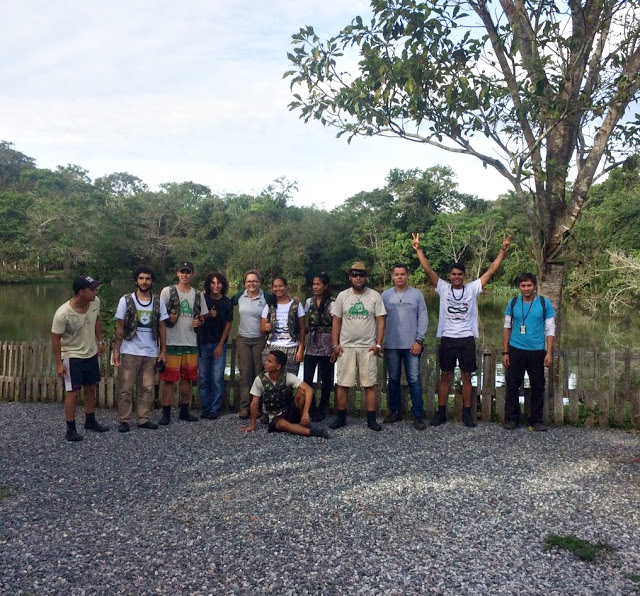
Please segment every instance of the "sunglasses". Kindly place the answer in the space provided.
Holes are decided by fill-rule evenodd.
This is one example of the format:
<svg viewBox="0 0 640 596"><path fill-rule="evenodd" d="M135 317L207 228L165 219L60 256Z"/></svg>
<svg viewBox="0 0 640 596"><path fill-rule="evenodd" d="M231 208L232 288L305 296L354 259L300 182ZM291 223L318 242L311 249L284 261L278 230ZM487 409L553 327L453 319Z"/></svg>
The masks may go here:
<svg viewBox="0 0 640 596"><path fill-rule="evenodd" d="M367 276L367 274L365 272L361 271L351 271L350 274L351 277L358 278L366 278Z"/></svg>

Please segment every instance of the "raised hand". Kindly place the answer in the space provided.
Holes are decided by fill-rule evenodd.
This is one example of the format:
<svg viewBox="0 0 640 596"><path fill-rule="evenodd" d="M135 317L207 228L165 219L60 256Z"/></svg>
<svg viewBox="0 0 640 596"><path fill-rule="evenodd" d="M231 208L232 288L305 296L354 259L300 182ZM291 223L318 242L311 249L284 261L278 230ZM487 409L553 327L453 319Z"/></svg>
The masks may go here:
<svg viewBox="0 0 640 596"><path fill-rule="evenodd" d="M510 246L510 235L503 235L503 239L501 249L506 252L509 250Z"/></svg>
<svg viewBox="0 0 640 596"><path fill-rule="evenodd" d="M420 247L420 233L418 232L416 233L412 233L412 248L417 251Z"/></svg>

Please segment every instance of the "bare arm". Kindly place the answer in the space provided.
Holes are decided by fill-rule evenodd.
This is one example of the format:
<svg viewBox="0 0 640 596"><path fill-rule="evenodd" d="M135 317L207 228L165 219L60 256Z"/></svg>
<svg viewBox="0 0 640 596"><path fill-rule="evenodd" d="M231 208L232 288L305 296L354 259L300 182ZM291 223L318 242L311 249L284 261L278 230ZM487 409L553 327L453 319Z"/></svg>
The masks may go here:
<svg viewBox="0 0 640 596"><path fill-rule="evenodd" d="M510 364L509 354L504 352L509 352L509 342L512 329L504 327L503 330L503 352L502 361L504 366L508 368Z"/></svg>
<svg viewBox="0 0 640 596"><path fill-rule="evenodd" d="M121 366L120 352L121 344L124 336L124 320L118 319L116 326L115 334L115 338L113 352L113 362L114 366Z"/></svg>
<svg viewBox="0 0 640 596"><path fill-rule="evenodd" d="M160 321L159 328L159 340L160 338L159 348L160 352L159 357L162 360L166 361L166 326L165 321Z"/></svg>
<svg viewBox="0 0 640 596"><path fill-rule="evenodd" d="M301 418L301 424L304 426L308 426L310 422L309 413L311 405L313 398L313 389L308 383L302 382L298 387L297 392L304 392L304 404L302 409Z"/></svg>
<svg viewBox="0 0 640 596"><path fill-rule="evenodd" d="M544 366L549 367L552 365L553 359L553 354L554 336L546 336L546 352L544 362Z"/></svg>
<svg viewBox="0 0 640 596"><path fill-rule="evenodd" d="M299 342L296 357L297 362L299 363L303 362L304 358L304 352L306 333L306 321L304 316L299 318Z"/></svg>
<svg viewBox="0 0 640 596"><path fill-rule="evenodd" d="M498 270L510 246L510 236L504 236L503 239L502 246L496 258L491 265L487 270L479 279L483 288L489 282L492 277Z"/></svg>
<svg viewBox="0 0 640 596"><path fill-rule="evenodd" d="M249 426L238 429L243 432L251 432L255 431L256 427L257 420L259 415L259 403L260 399L259 396L253 395L251 396L250 411L250 416L251 418Z"/></svg>
<svg viewBox="0 0 640 596"><path fill-rule="evenodd" d="M440 279L436 272L432 268L421 247L420 246L420 233L412 234L412 246L416 252L418 259L430 282L436 288L439 279Z"/></svg>
<svg viewBox="0 0 640 596"><path fill-rule="evenodd" d="M379 315L374 318L376 318L376 327L377 331L376 335L377 339L376 338L377 343L375 347L374 345L369 351L373 351L376 355L380 355L382 350L377 347L377 345L383 346L385 330L386 315Z"/></svg>
<svg viewBox="0 0 640 596"><path fill-rule="evenodd" d="M330 358L331 362L335 362L342 351L339 341L340 336L341 326L342 319L334 315L332 318L332 352Z"/></svg>
<svg viewBox="0 0 640 596"><path fill-rule="evenodd" d="M64 377L65 372L65 368L63 362L61 352L61 342L62 334L56 334L52 332L51 335L51 341L52 349L54 356L56 364L56 372L58 376Z"/></svg>
<svg viewBox="0 0 640 596"><path fill-rule="evenodd" d="M98 346L98 355L102 355L104 351L103 336L103 329L101 320L98 318L95 324L95 334Z"/></svg>

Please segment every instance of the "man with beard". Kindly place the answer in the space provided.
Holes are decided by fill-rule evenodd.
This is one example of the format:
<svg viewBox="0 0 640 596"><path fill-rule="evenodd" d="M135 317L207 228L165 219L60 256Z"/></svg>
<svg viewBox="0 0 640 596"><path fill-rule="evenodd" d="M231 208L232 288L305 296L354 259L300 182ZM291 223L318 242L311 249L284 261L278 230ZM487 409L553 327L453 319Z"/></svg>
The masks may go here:
<svg viewBox="0 0 640 596"><path fill-rule="evenodd" d="M138 387L136 400L137 422L138 428L149 429L157 429L158 425L148 419L153 399L155 368L157 360L164 363L166 359L166 332L164 320L169 319L165 304L157 295L151 293L155 275L154 270L143 264L133 271L133 279L137 290L120 298L115 316L117 320L113 358L114 365L119 368L118 376L119 392L118 410L120 422L118 430L122 433L129 432L132 408L132 391L136 382Z"/></svg>
<svg viewBox="0 0 640 596"><path fill-rule="evenodd" d="M332 311L332 346L331 361L337 363L336 417L329 427L335 429L346 426L348 388L356 385L356 367L359 373L360 384L364 388L368 428L379 432L381 428L376 419L377 401L376 391L377 375L377 356L382 355L382 346L384 341L386 309L379 293L366 287L368 272L364 262L354 262L348 273L351 287L339 293L334 303Z"/></svg>
<svg viewBox="0 0 640 596"><path fill-rule="evenodd" d="M478 329L477 297L491 278L496 273L510 246L510 236L503 237L502 246L495 260L483 275L469 284L465 284L465 266L461 263L453 263L449 268L449 283L443 281L432 268L420 245L420 233L413 234L412 246L416 252L421 265L440 298L439 319L436 337L441 338L439 353L441 376L438 388L438 410L431 423L432 427L446 423L446 406L454 368L458 362L461 370L463 402L463 424L468 427L476 427L471 412L472 391L471 376L477 367L475 337L479 336Z"/></svg>
<svg viewBox="0 0 640 596"><path fill-rule="evenodd" d="M75 414L78 395L83 388L86 416L84 429L99 432L108 432L109 428L98 423L95 417L96 395L96 386L101 379L99 357L104 349L104 342L102 338L102 324L99 317L100 309L100 301L95 294L101 283L86 275L79 275L73 282L74 296L57 309L53 319L51 331L51 344L56 363L57 374L64 379L65 395L66 441L77 442L83 440L83 436L76 431Z"/></svg>

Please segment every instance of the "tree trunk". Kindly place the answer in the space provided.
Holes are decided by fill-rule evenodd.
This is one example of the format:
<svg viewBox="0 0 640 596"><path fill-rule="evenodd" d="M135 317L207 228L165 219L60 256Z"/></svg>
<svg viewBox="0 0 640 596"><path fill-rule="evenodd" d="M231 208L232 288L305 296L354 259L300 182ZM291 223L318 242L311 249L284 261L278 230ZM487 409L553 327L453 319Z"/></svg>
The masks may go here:
<svg viewBox="0 0 640 596"><path fill-rule="evenodd" d="M556 329L555 333L553 367L548 371L545 400L545 419L551 419L555 425L562 425L564 417L562 387L559 381L559 350L561 341L562 317L562 294L564 282L565 267L564 263L545 264L545 270L542 274L538 286L539 294L550 300L555 310L555 317Z"/></svg>

